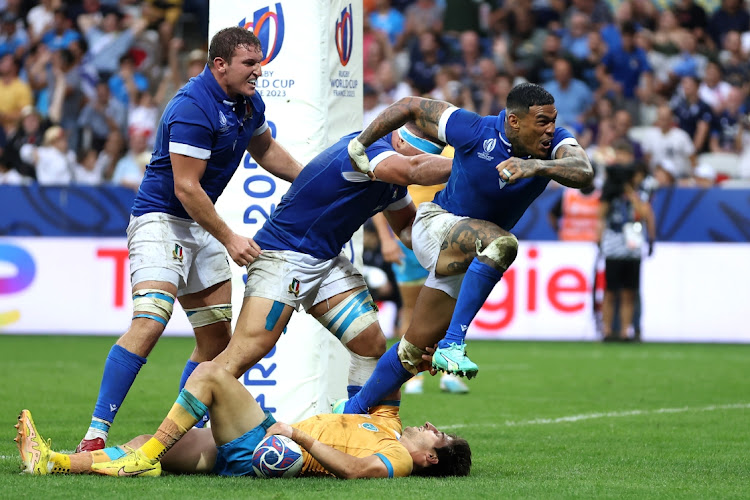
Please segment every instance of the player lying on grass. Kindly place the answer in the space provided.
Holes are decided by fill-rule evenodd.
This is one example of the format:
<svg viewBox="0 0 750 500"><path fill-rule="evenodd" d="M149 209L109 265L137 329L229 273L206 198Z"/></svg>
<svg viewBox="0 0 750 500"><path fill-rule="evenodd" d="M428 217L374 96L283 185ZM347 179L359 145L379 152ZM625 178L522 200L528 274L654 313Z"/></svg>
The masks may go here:
<svg viewBox="0 0 750 500"><path fill-rule="evenodd" d="M398 399L376 407L367 415L320 414L293 425L275 421L271 415L263 410L241 383L215 362L204 362L194 371L165 419L153 436L139 436L123 446L69 455L51 451L51 443L39 435L29 411L23 410L18 419L16 441L27 473L40 475L96 473L114 476L158 476L162 471L256 477L252 467L253 450L266 435L280 434L295 440L303 450L304 463L300 475L331 475L343 479L414 476L464 476L470 474L471 450L465 439L438 431L429 421L419 427L402 427L398 412ZM207 410L211 412L211 429L193 428Z"/></svg>

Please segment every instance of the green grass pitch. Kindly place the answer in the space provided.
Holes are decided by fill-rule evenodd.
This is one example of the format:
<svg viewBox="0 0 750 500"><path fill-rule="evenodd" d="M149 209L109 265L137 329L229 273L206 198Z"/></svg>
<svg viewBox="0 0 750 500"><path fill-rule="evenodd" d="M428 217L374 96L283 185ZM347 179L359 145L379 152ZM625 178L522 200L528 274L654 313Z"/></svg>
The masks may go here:
<svg viewBox="0 0 750 500"><path fill-rule="evenodd" d="M426 421L467 438L472 446L474 466L470 477L438 480L415 478L347 482L328 479L258 480L201 476L169 476L125 480L87 476L34 477L20 474L13 426L22 407L31 409L41 435L52 439L54 449L73 449L85 430L94 404L104 359L114 338L13 336L0 336L0 365L2 369L2 430L0 442L0 494L1 498L223 498L376 498L380 499L573 498L750 498L750 345L709 345L469 342L469 355L480 365L479 377L471 381L469 395L441 394L437 378L425 380L425 395L405 395L401 411L405 425L418 425ZM190 339L163 338L137 380L112 430L110 443L122 442L137 434L153 432L174 401L181 369L194 344Z"/></svg>

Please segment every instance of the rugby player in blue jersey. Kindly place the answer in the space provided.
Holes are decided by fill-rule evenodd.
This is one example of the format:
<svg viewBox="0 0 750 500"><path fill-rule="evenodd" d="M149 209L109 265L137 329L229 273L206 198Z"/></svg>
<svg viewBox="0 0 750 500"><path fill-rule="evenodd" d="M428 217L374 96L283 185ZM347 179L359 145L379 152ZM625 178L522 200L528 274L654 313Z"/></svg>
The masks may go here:
<svg viewBox="0 0 750 500"><path fill-rule="evenodd" d="M430 185L445 182L450 174L451 160L438 155L445 145L429 139L413 124L402 125L397 131L373 142L364 153L373 169L371 173L376 182L352 168L346 147L355 134L346 135L308 163L293 183L269 218L254 237L264 251L249 265L244 301L229 346L213 360L237 378L263 358L275 345L295 310L302 308L338 338L351 354L348 391L354 395L368 378L385 349L385 338L377 319L377 308L360 273L342 252L344 246L363 223L374 214L383 212L394 232L407 241L417 211L405 186L412 184Z"/></svg>
<svg viewBox="0 0 750 500"><path fill-rule="evenodd" d="M130 327L112 348L106 360L100 389L90 427L76 451L91 451L104 448L109 429L138 372L169 321L176 297L186 312L195 333L196 346L185 367L180 387L200 362L212 359L228 345L231 334L231 274L226 252L237 265L246 266L260 255L260 247L252 239L233 232L217 213L214 204L225 188L247 150L262 167L278 177L292 182L301 170L301 165L273 138L264 114L265 104L256 92L256 82L261 75L262 47L256 36L243 28L233 27L221 30L211 39L206 67L200 75L190 80L168 104L160 120L153 153L133 206L131 221L127 230L134 312Z"/></svg>
<svg viewBox="0 0 750 500"><path fill-rule="evenodd" d="M522 84L512 89L507 98L507 108L498 115L483 117L444 102L414 97L403 98L384 110L348 147L354 168L369 174L370 166L364 152L371 143L408 121L414 121L420 129L455 148L452 171L446 187L436 195L432 203L422 203L413 226L413 249L420 262L430 273L416 302L413 320L403 338L380 359L374 373L359 393L344 404L338 404L334 410L360 414L416 374L426 348L438 343L432 362L434 369L474 377L479 369L466 355L464 339L469 325L497 283L516 257L518 242L509 231L552 179L568 187L582 188L591 184L594 172L587 156L569 131L555 126L557 113L552 95L538 85Z"/></svg>

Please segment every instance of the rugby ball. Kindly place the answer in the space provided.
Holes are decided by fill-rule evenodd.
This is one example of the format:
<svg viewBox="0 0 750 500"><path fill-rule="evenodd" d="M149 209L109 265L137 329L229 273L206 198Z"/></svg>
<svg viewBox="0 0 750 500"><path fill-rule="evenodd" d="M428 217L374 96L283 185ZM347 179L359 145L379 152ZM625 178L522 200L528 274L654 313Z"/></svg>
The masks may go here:
<svg viewBox="0 0 750 500"><path fill-rule="evenodd" d="M301 449L299 445L291 439L282 435L271 435L262 440L257 446L254 451L252 459L252 467L257 477L262 478L277 478L281 477L286 478L295 477L301 471L303 463L303 458Z"/></svg>

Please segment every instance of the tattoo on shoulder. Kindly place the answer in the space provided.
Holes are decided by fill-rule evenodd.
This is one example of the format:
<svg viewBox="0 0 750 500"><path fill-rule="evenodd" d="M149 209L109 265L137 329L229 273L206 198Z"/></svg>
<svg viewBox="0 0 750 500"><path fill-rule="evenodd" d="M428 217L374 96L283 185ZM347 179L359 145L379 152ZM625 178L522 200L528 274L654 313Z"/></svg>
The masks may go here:
<svg viewBox="0 0 750 500"><path fill-rule="evenodd" d="M558 158L579 157L585 153L582 148L578 145L574 145L566 144L567 145L562 145L558 151Z"/></svg>
<svg viewBox="0 0 750 500"><path fill-rule="evenodd" d="M437 125L443 112L451 105L445 102L429 99L423 99L419 105L420 109L422 112L421 117L418 121L418 125L422 127L428 124L432 124Z"/></svg>

